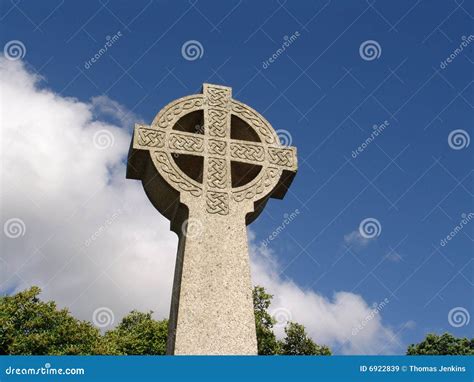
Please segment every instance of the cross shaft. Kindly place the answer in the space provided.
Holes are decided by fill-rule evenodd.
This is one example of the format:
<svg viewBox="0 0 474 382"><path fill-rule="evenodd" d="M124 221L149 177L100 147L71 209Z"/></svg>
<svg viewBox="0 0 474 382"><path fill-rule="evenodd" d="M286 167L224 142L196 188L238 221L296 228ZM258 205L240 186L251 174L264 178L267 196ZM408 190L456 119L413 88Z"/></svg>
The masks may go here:
<svg viewBox="0 0 474 382"><path fill-rule="evenodd" d="M179 241L169 325L168 354L257 354L246 227L263 209L269 197L283 198L297 169L296 148L281 146L275 132L267 121L253 109L231 98L231 89L223 86L204 84L203 94L184 97L169 104L162 109L151 125L136 124L127 167L127 177L141 179L150 201L171 221L171 228L179 235ZM178 121L195 112L201 112L204 124L203 135L175 129ZM196 164L192 158L202 157L202 179L190 176L179 165L180 156L191 159L190 165ZM233 117L237 117L252 133L252 141L233 138L234 130L244 125L233 126ZM252 177L234 185L233 162L239 165L239 175L246 166L250 166ZM244 137L237 131L239 138Z"/></svg>

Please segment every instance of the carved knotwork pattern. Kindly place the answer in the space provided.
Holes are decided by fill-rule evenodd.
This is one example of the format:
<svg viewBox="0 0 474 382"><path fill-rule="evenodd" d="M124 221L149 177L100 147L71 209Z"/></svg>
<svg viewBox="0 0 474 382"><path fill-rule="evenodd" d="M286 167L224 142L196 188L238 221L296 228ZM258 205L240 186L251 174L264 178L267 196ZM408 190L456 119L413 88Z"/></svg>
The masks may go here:
<svg viewBox="0 0 474 382"><path fill-rule="evenodd" d="M215 188L222 189L226 188L227 172L227 165L224 159L213 158L209 158L207 176L208 186L211 188Z"/></svg>
<svg viewBox="0 0 474 382"><path fill-rule="evenodd" d="M202 152L203 150L204 139L200 137L196 136L180 135L181 134L171 133L169 139L169 145L170 149L174 149L179 150L190 152Z"/></svg>
<svg viewBox="0 0 474 382"><path fill-rule="evenodd" d="M275 178L279 176L279 170L276 168L267 168L262 177L258 180L256 184L247 187L240 191L233 193L233 198L236 202L240 202L246 199L254 199L258 195L262 194L266 191L268 192L267 188L271 187L274 183Z"/></svg>
<svg viewBox="0 0 474 382"><path fill-rule="evenodd" d="M291 167L294 165L293 160L294 155L292 150L287 149L269 148L268 151L269 156L269 160L271 163L286 167Z"/></svg>
<svg viewBox="0 0 474 382"><path fill-rule="evenodd" d="M161 171L162 171L171 183L181 190L190 192L192 195L197 197L202 195L202 191L201 187L197 185L192 183L188 180L182 176L175 166L173 162L170 161L168 156L165 152L155 151L154 154L156 160L160 166Z"/></svg>
<svg viewBox="0 0 474 382"><path fill-rule="evenodd" d="M180 99L166 106L155 119L151 127L139 124L135 128L134 150L148 149L156 167L162 176L172 187L196 197L204 197L207 212L224 215L229 214L230 201L239 203L245 200L256 200L268 197L268 193L276 186L283 170L296 171L296 151L282 147L270 124L255 110L231 98L231 92L229 88L205 84L204 94L191 96ZM263 167L258 176L243 187L231 187L230 161L238 161ZM187 153L204 157L203 183L199 183L181 169L171 155ZM196 134L173 130L175 123L183 116L197 110L204 111L204 134ZM230 129L231 114L237 116L250 125L259 136L258 142L248 142L231 138Z"/></svg>
<svg viewBox="0 0 474 382"><path fill-rule="evenodd" d="M231 155L233 159L243 159L260 162L264 160L265 156L265 152L263 147L261 146L249 144L231 143L230 147Z"/></svg>
<svg viewBox="0 0 474 382"><path fill-rule="evenodd" d="M202 108L204 102L202 97L198 96L190 99L186 99L172 106L163 112L158 121L158 127L163 128L173 127L169 125L174 123L174 121L188 110Z"/></svg>
<svg viewBox="0 0 474 382"><path fill-rule="evenodd" d="M227 215L229 212L229 199L228 194L223 192L219 192L209 191L206 195L206 203L207 207L206 209L208 213L214 214Z"/></svg>
<svg viewBox="0 0 474 382"><path fill-rule="evenodd" d="M226 152L226 147L227 145L225 141L222 141L213 139L209 139L208 144L208 148L209 154L214 155L218 155L225 156Z"/></svg>
<svg viewBox="0 0 474 382"><path fill-rule="evenodd" d="M138 133L137 141L139 145L143 146L159 148L164 146L164 140L166 135L164 132L158 131L154 129L143 128L139 128L137 133Z"/></svg>
<svg viewBox="0 0 474 382"><path fill-rule="evenodd" d="M211 109L208 111L209 119L209 135L218 137L223 138L226 136L227 120L227 113L225 110L215 109Z"/></svg>
<svg viewBox="0 0 474 382"><path fill-rule="evenodd" d="M230 91L227 89L218 88L212 87L208 87L207 90L208 104L210 107L225 108L227 107L228 100L230 99Z"/></svg>
<svg viewBox="0 0 474 382"><path fill-rule="evenodd" d="M253 111L247 107L233 100L232 105L232 111L237 115L243 119L248 121L251 126L255 127L262 136L267 144L274 144L276 143L274 134L272 132L272 128L261 118Z"/></svg>

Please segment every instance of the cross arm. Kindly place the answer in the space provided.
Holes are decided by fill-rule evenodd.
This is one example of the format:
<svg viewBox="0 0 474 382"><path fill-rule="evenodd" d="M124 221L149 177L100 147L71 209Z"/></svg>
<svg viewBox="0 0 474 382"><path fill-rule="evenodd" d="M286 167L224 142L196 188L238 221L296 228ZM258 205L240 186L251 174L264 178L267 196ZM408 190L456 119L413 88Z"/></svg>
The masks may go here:
<svg viewBox="0 0 474 382"><path fill-rule="evenodd" d="M147 125L135 124L133 143L133 148L137 150L154 150L159 149L163 151L168 151L173 153L190 154L202 154L204 150L204 138L197 134L178 131L167 131L154 128Z"/></svg>
<svg viewBox="0 0 474 382"><path fill-rule="evenodd" d="M230 145L230 154L231 160L245 163L256 164L267 162L271 165L289 171L296 171L297 167L296 147L287 147L266 145L259 142L253 142L238 140L231 140Z"/></svg>
<svg viewBox="0 0 474 382"><path fill-rule="evenodd" d="M165 152L176 154L203 155L204 149L204 138L198 134L176 131L169 131L142 124L135 124L133 137L128 157L127 178L134 179L141 179L141 174L148 164L148 155L147 151L152 152L156 151Z"/></svg>

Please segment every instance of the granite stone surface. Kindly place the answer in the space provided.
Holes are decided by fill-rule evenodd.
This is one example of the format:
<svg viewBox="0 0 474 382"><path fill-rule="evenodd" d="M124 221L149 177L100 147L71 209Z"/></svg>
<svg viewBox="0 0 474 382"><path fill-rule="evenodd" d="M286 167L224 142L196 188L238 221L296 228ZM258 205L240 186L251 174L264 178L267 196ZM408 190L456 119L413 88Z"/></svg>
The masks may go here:
<svg viewBox="0 0 474 382"><path fill-rule="evenodd" d="M257 348L246 227L260 214L269 198L283 198L297 170L296 148L282 146L274 129L258 112L232 98L232 88L204 83L202 94L191 95L173 101L161 110L150 125L136 124L129 154L126 178L141 180L145 191L152 204L170 221L171 229L178 234L179 240L171 307L168 346L168 354L257 354Z"/></svg>

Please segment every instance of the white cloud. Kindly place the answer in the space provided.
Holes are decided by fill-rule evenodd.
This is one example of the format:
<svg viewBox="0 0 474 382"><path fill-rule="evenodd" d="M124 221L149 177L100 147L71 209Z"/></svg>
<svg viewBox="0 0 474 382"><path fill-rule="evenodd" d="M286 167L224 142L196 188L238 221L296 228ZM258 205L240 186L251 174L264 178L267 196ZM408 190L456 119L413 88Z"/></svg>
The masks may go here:
<svg viewBox="0 0 474 382"><path fill-rule="evenodd" d="M399 253L399 252L392 250L391 251L387 253L386 258L390 261L397 263L398 263L403 260L402 254L401 256Z"/></svg>
<svg viewBox="0 0 474 382"><path fill-rule="evenodd" d="M392 329L383 324L381 316L383 312L375 312L360 295L343 291L335 292L331 298L326 297L312 290L306 290L297 285L294 281L282 278L280 274L281 268L271 250L267 247L256 245L252 240L254 236L251 232L251 245L252 274L254 283L265 287L274 296L270 312L275 312L275 317L281 317L304 324L311 337L319 344L327 344L338 353L347 354L389 354L403 351L396 335ZM280 339L284 334L284 325L276 325L275 331Z"/></svg>
<svg viewBox="0 0 474 382"><path fill-rule="evenodd" d="M125 180L125 159L131 136L124 126L130 127L135 117L119 104L105 97L98 97L87 103L61 96L41 87L40 78L27 72L20 62L11 62L0 58L1 115L1 219L2 227L10 218L19 218L25 223L25 235L14 239L3 236L0 259L0 291L18 291L36 284L43 288L43 299L55 299L61 307L66 306L78 317L91 320L96 309L105 306L113 311L116 322L131 309L154 310L157 318L168 316L177 242L175 234L169 231L169 223L149 203L139 181ZM392 331L383 325L379 314L356 336L351 336L351 327L370 313L370 308L360 295L340 291L329 299L313 291L300 288L295 282L279 277L279 267L270 249L257 249L252 245L253 275L255 283L262 284L275 295L273 309L281 308L290 313L293 319L304 324L317 342L339 348L342 353L372 353L380 351L393 351ZM97 144L97 131L107 132L106 147ZM112 112L118 119L108 123Z"/></svg>
<svg viewBox="0 0 474 382"><path fill-rule="evenodd" d="M0 59L2 172L2 195L1 224L13 217L22 218L26 227L25 236L14 239L2 237L0 280L1 290L19 290L36 283L44 288L43 297L55 299L62 306L69 306L76 316L91 320L93 311L102 305L112 309L117 319L133 308L144 310L153 309L160 317L168 315L177 241L174 233L169 232L169 223L148 203L140 182L125 179L125 158L130 142L130 134L124 129L97 119L105 112L125 109L104 97L89 103L59 96L51 91L39 88L39 78L25 71L21 64ZM97 146L97 132L107 132L111 139L106 146Z"/></svg>
<svg viewBox="0 0 474 382"><path fill-rule="evenodd" d="M417 326L415 321L411 320L407 321L403 326L403 328L412 329L413 329Z"/></svg>
<svg viewBox="0 0 474 382"><path fill-rule="evenodd" d="M91 103L93 110L94 117L100 118L101 117L109 117L110 119L124 128L129 128L135 124L133 123L139 123L143 122L133 113L132 113L119 103L116 101L111 99L105 95L102 95L91 98Z"/></svg>
<svg viewBox="0 0 474 382"><path fill-rule="evenodd" d="M356 247L365 247L370 241L370 239L364 237L360 234L359 230L354 230L356 231L353 231L348 234L344 235L344 242L349 245L352 245Z"/></svg>

